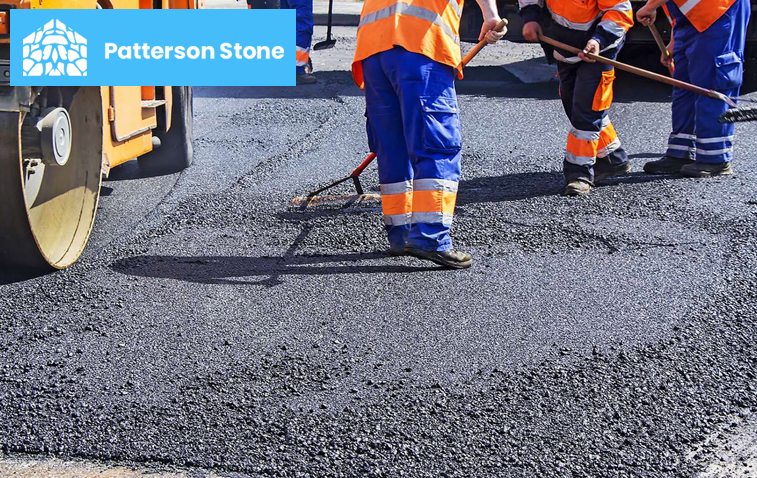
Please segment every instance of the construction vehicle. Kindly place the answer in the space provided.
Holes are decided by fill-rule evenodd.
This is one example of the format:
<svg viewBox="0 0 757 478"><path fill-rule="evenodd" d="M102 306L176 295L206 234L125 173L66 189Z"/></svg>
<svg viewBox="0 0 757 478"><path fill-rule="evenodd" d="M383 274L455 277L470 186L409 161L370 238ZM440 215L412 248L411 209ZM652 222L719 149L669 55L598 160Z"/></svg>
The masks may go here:
<svg viewBox="0 0 757 478"><path fill-rule="evenodd" d="M192 163L192 87L150 86L57 87L32 87L10 86L10 18L14 9L147 9L202 8L202 0L0 0L0 271L12 269L63 269L77 261L87 244L95 219L102 178L107 177L111 169L138 157L140 168L152 174L162 174L182 170ZM134 28L153 28L153 25L135 25Z"/></svg>
<svg viewBox="0 0 757 478"><path fill-rule="evenodd" d="M653 52L651 58L656 61L659 56L654 39L649 30L638 22L636 22L627 35L625 46L621 54L628 54L633 55L641 50ZM522 33L523 22L519 14L518 0L498 0L498 7L501 18L506 18L509 22L508 32L504 39L515 42L525 42ZM474 2L465 2L460 29L460 36L463 41L477 42L483 20L480 10ZM752 8L752 16L747 36L747 55L753 58L757 55L757 0L751 0ZM667 18L660 12L656 22L656 26L666 41L670 39L671 28ZM645 4L647 0L632 0L635 19L635 12ZM546 12L541 21L546 27L552 20ZM551 47L546 46L545 51L548 61L552 62ZM629 61L635 62L643 58L629 58Z"/></svg>

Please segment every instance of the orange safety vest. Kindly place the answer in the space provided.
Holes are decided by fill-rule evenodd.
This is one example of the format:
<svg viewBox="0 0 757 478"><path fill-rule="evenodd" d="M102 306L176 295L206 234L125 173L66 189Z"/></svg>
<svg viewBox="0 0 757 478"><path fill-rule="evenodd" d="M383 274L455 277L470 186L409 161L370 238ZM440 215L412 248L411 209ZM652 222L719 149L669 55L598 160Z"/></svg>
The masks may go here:
<svg viewBox="0 0 757 478"><path fill-rule="evenodd" d="M594 26L596 21L601 18L600 24L619 37L623 36L633 25L633 14L631 2L626 0L546 0L547 6L555 23L572 30L583 31L588 31ZM537 4L532 0L521 0L521 5Z"/></svg>
<svg viewBox="0 0 757 478"><path fill-rule="evenodd" d="M699 32L704 32L716 21L734 4L736 0L673 0L679 9Z"/></svg>
<svg viewBox="0 0 757 478"><path fill-rule="evenodd" d="M357 45L352 66L353 78L357 85L364 89L362 60L380 52L390 50L395 46L399 46L409 51L421 54L433 60L453 67L458 70L458 76L462 79L462 65L459 35L459 26L463 8L463 0L412 0L412 4L399 0L365 0L357 33Z"/></svg>

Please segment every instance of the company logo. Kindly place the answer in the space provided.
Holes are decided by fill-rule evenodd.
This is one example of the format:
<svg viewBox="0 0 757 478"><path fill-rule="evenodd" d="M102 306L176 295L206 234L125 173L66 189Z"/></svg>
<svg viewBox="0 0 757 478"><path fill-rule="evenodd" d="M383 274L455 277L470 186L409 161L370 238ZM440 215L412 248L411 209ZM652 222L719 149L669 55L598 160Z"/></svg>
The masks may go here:
<svg viewBox="0 0 757 478"><path fill-rule="evenodd" d="M56 19L49 22L23 40L23 76L39 77L44 76L87 76L87 40L76 32L64 25L61 21Z"/></svg>

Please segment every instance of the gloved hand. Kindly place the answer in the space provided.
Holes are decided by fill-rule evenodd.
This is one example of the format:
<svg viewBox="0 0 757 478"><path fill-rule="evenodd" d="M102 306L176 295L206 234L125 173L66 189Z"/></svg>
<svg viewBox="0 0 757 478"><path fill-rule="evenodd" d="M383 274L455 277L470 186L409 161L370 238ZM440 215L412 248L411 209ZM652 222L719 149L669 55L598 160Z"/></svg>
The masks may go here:
<svg viewBox="0 0 757 478"><path fill-rule="evenodd" d="M498 17L493 17L489 19L484 21L482 25L481 32L479 36L479 41L486 39L487 43L491 44L495 43L503 37L507 31L507 27L504 27L501 32L494 31L493 29L501 19Z"/></svg>
<svg viewBox="0 0 757 478"><path fill-rule="evenodd" d="M583 51L578 55L581 60L591 63L593 63L596 61L585 55L590 53L592 54L599 55L600 51L600 46L598 42L594 39L590 39L587 43Z"/></svg>
<svg viewBox="0 0 757 478"><path fill-rule="evenodd" d="M523 27L522 32L524 39L530 42L539 42L539 37L543 34L541 25L537 22L532 22L525 23Z"/></svg>

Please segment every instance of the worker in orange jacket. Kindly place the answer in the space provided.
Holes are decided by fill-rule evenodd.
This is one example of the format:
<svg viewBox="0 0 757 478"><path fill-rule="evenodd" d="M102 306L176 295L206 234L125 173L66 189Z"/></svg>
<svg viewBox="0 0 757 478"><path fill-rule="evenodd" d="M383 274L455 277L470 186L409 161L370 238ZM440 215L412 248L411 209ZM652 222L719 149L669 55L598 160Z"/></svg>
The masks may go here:
<svg viewBox="0 0 757 478"><path fill-rule="evenodd" d="M674 78L706 88L716 90L728 96L738 96L743 80L745 40L751 12L750 0L672 0L666 6L674 21L673 37L668 48L672 53L674 65ZM731 174L735 128L733 123L721 124L717 118L730 107L723 102L674 87L672 106L672 130L665 155L660 159L646 163L643 170L652 174L680 174L690 177L707 177ZM651 0L636 13L640 22L647 25L655 21L658 7L664 4L666 0ZM670 61L663 57L662 63L670 66Z"/></svg>
<svg viewBox="0 0 757 478"><path fill-rule="evenodd" d="M471 255L453 249L450 233L460 176L461 136L454 80L456 74L462 78L462 62L459 41L459 25L463 7L462 0L413 0L411 4L401 0L365 0L357 33L357 44L352 69L355 82L365 90L368 141L371 149L377 156L384 221L392 255L410 255L437 263L449 268L468 268L472 262ZM480 37L493 44L505 34L491 30L499 21L495 0L477 0L484 16Z"/></svg>
<svg viewBox="0 0 757 478"><path fill-rule="evenodd" d="M613 101L613 83L615 76L613 67L595 62L586 56L588 52L614 59L623 45L626 33L633 24L632 6L629 0L546 0L546 6L553 20L550 36L567 44L584 50L577 57L558 49L554 51L554 57L558 62L561 100L572 127L568 135L565 157L563 166L566 182L564 193L570 196L588 194L598 180L625 174L630 171L630 163L607 113ZM524 25L523 36L528 41L537 42L543 30L538 22L545 0L519 0Z"/></svg>

